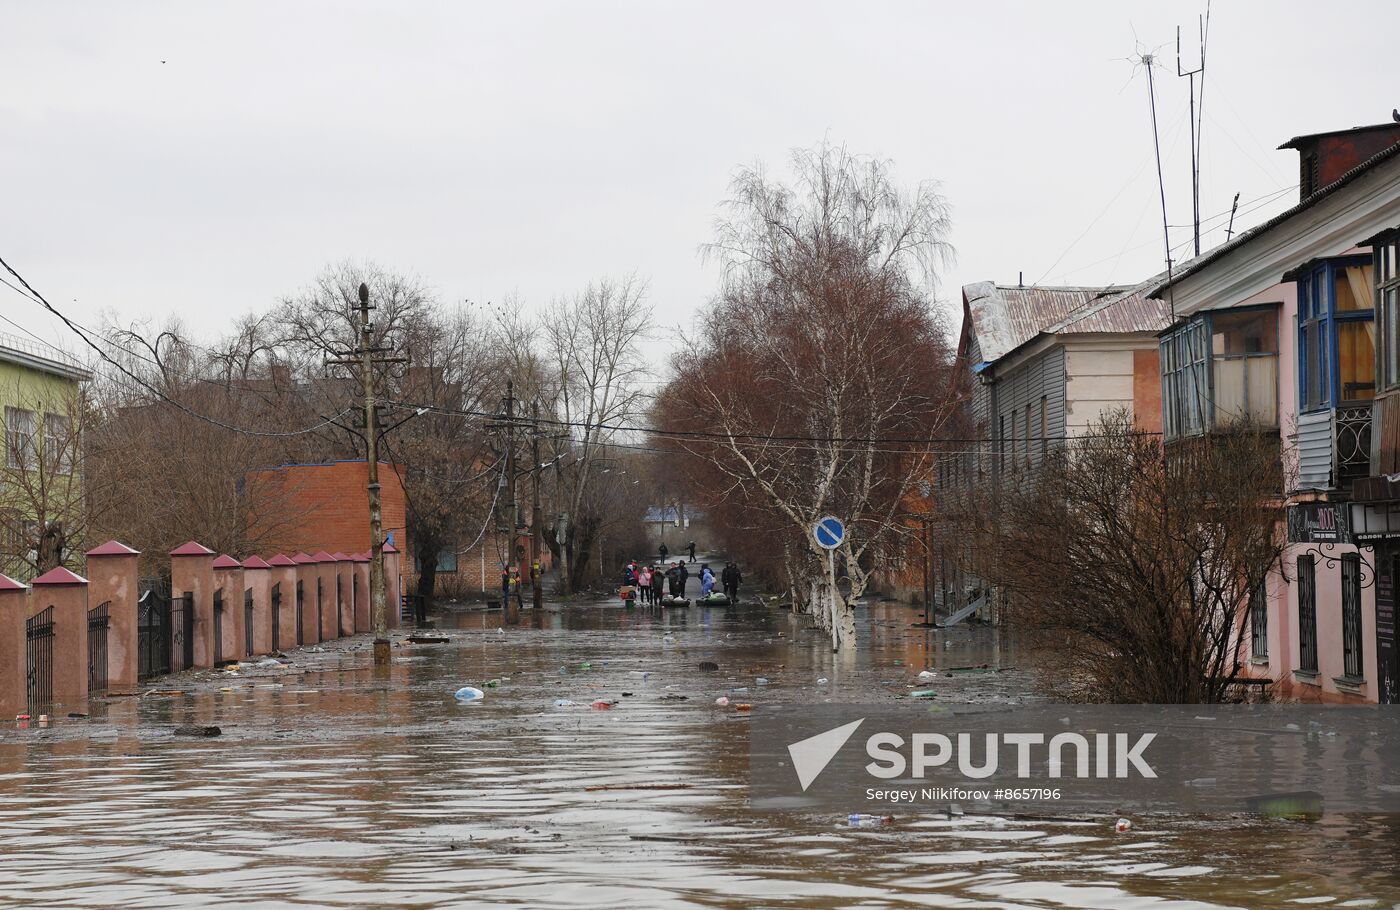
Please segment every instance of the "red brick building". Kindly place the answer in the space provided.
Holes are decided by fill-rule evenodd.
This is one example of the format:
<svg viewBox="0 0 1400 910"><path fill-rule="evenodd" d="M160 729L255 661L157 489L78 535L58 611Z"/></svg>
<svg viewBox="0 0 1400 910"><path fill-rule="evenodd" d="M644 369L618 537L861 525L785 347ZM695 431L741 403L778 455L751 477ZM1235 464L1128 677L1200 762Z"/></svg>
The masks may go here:
<svg viewBox="0 0 1400 910"><path fill-rule="evenodd" d="M285 465L249 474L246 487L254 529L250 536L260 542L260 548L287 554L318 551L354 553L368 550L371 545L368 514L367 463L361 460ZM395 465L381 461L379 469L383 531L406 557L401 562L401 573L407 575L413 570L406 532L406 499L402 480Z"/></svg>

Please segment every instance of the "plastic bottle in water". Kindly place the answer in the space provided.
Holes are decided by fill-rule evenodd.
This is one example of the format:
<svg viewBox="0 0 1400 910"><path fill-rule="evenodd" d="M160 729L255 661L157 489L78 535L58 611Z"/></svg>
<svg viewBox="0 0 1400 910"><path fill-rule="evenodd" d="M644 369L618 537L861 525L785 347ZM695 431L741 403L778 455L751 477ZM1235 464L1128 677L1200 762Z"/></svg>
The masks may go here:
<svg viewBox="0 0 1400 910"><path fill-rule="evenodd" d="M890 820L889 816L884 816L865 814L850 814L848 818L848 826L854 828L869 828L885 826Z"/></svg>

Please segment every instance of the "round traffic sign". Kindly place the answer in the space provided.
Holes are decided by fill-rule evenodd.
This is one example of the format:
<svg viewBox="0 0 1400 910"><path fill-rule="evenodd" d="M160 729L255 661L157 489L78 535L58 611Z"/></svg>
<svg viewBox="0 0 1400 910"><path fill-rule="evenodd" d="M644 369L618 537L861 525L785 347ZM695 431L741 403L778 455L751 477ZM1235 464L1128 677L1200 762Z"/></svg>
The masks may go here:
<svg viewBox="0 0 1400 910"><path fill-rule="evenodd" d="M825 549L834 549L840 546L844 539L845 533L844 525L837 517L827 516L819 520L813 527L813 534L816 544Z"/></svg>

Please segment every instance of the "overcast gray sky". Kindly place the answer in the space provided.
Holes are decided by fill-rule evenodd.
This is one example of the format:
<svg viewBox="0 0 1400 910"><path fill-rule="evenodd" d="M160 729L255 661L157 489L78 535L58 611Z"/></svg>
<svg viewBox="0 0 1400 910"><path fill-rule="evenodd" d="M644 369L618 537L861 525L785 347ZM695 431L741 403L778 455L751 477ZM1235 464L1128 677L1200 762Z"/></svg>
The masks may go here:
<svg viewBox="0 0 1400 910"><path fill-rule="evenodd" d="M105 310L129 319L177 313L207 338L240 313L268 307L334 260L366 258L422 277L447 300L498 300L513 291L535 306L602 275L635 271L647 278L660 324L685 324L713 290L717 274L697 256L735 167L756 162L782 166L790 148L831 140L893 161L900 181L938 180L953 209L956 262L942 279L946 302L972 280L1097 284L1137 281L1162 267L1161 224L1144 74L1125 58L1150 49L1164 55L1156 75L1171 223L1190 223L1186 81L1175 78L1175 26L1193 48L1203 2L593 2L433 3L295 2L41 3L0 1L0 252L54 302L94 324ZM1274 147L1295 135L1386 120L1400 99L1394 52L1400 3L1332 4L1321 29L1315 2L1216 2L1212 10L1204 121L1202 211L1227 213L1234 192L1242 194L1238 226L1254 223L1296 201L1296 154ZM45 339L75 347L52 318L0 286L0 313ZM1224 215L1208 223L1207 245L1223 240Z"/></svg>

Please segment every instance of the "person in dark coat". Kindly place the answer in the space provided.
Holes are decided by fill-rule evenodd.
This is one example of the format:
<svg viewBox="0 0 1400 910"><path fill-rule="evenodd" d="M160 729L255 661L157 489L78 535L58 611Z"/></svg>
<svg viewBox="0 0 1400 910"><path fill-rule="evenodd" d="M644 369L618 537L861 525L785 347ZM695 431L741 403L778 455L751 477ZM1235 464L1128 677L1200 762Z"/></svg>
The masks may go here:
<svg viewBox="0 0 1400 910"><path fill-rule="evenodd" d="M664 578L664 574L660 566L654 566L652 569L651 581L652 589L652 603L659 604L662 597Z"/></svg>
<svg viewBox="0 0 1400 910"><path fill-rule="evenodd" d="M666 561L669 551L665 543L663 541L659 547L659 551L660 558L663 563Z"/></svg>
<svg viewBox="0 0 1400 910"><path fill-rule="evenodd" d="M673 563L665 572L669 593L671 597L675 597L679 596L680 584L679 563Z"/></svg>
<svg viewBox="0 0 1400 910"><path fill-rule="evenodd" d="M733 604L738 602L738 588L742 578L740 571L733 562L728 562L722 573L721 578L724 592Z"/></svg>
<svg viewBox="0 0 1400 910"><path fill-rule="evenodd" d="M690 574L686 565L684 562L677 562L678 572L678 596L685 597L686 585Z"/></svg>
<svg viewBox="0 0 1400 910"><path fill-rule="evenodd" d="M688 545L689 561L693 563L696 559L696 545L694 541L690 541Z"/></svg>

